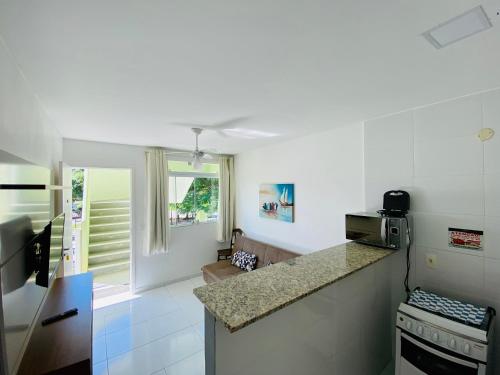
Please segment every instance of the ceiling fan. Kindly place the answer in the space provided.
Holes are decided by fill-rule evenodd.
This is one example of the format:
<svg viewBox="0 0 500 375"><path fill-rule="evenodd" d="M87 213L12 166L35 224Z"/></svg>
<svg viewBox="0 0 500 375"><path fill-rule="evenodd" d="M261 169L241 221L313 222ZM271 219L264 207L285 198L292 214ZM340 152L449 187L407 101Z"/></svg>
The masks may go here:
<svg viewBox="0 0 500 375"><path fill-rule="evenodd" d="M195 135L195 149L191 154L192 160L188 163L196 170L202 170L202 159L208 160L212 160L213 156L204 151L199 150L198 139L199 135L203 132L204 129L196 127L190 129ZM180 151L174 151L172 152L168 152L169 155L176 154L186 154L186 152Z"/></svg>
<svg viewBox="0 0 500 375"><path fill-rule="evenodd" d="M188 123L182 122L171 123L174 125L199 129L213 131L224 137L230 137L248 139L264 138L277 136L278 134L262 131L239 127L239 125L250 119L247 115L243 117L239 117L231 118L227 120L208 125L204 124Z"/></svg>

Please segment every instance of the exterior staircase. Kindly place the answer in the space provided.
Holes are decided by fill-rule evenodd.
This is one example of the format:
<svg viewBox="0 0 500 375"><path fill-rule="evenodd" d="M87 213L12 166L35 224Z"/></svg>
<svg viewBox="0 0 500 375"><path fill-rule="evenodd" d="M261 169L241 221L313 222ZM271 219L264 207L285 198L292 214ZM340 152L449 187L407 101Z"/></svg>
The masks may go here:
<svg viewBox="0 0 500 375"><path fill-rule="evenodd" d="M98 201L90 203L89 228L89 245L88 268L95 276L109 274L130 269L130 201L117 200L115 201Z"/></svg>

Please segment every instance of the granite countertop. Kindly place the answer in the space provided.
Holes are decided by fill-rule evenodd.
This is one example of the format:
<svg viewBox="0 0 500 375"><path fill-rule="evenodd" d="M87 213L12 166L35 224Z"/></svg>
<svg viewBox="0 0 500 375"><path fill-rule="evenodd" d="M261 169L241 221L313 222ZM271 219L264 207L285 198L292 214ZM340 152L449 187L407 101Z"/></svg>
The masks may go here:
<svg viewBox="0 0 500 375"><path fill-rule="evenodd" d="M256 321L356 272L394 253L394 250L384 249L351 242L301 256L265 267L211 284L194 289L194 293L207 309L211 313L228 328L230 332L234 332Z"/></svg>

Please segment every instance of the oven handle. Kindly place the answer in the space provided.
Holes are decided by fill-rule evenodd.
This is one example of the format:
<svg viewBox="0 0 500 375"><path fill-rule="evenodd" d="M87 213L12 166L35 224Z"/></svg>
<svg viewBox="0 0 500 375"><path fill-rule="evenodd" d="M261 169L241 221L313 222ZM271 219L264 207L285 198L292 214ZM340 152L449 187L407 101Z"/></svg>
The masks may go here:
<svg viewBox="0 0 500 375"><path fill-rule="evenodd" d="M384 246L387 245L387 240L386 242L387 236L387 218L383 217L381 221L381 240Z"/></svg>
<svg viewBox="0 0 500 375"><path fill-rule="evenodd" d="M466 366L471 368L478 369L478 364L476 363L465 361L461 359L457 358L441 352L430 347L429 347L423 343L409 336L402 332L401 331L401 336L405 338L407 340L429 352L435 355L448 360L452 362L456 363L460 365Z"/></svg>

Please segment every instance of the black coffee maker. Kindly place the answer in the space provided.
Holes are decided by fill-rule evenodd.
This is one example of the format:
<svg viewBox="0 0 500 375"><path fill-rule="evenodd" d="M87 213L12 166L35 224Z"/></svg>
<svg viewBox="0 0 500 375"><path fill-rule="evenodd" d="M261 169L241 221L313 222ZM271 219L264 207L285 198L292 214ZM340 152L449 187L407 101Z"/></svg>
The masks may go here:
<svg viewBox="0 0 500 375"><path fill-rule="evenodd" d="M407 214L410 207L410 196L408 192L400 190L392 190L384 193L383 204L383 209L378 211L382 216L403 217Z"/></svg>

